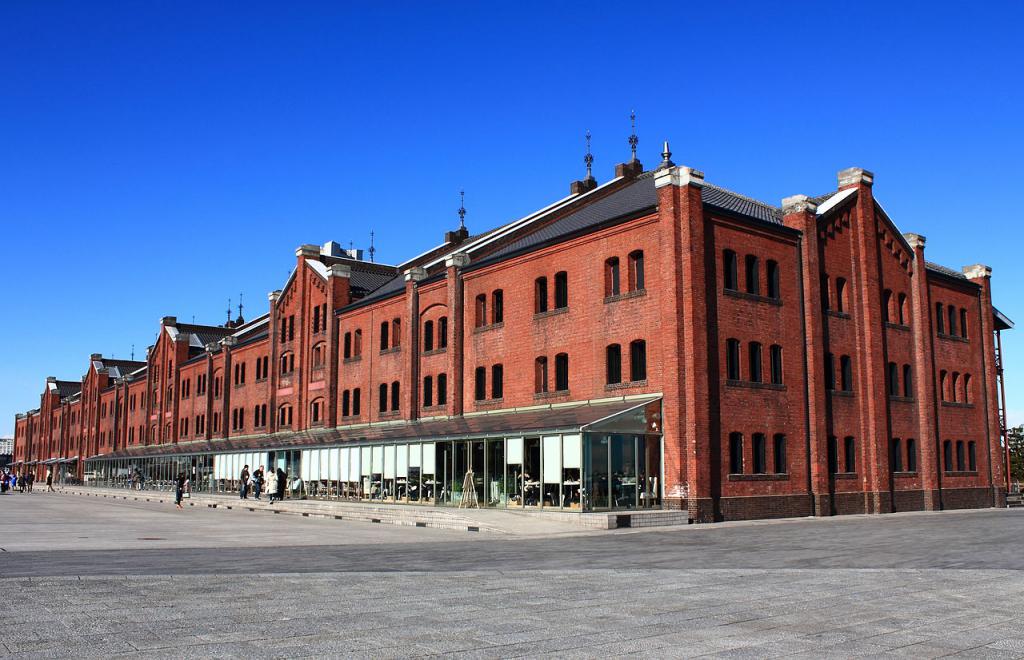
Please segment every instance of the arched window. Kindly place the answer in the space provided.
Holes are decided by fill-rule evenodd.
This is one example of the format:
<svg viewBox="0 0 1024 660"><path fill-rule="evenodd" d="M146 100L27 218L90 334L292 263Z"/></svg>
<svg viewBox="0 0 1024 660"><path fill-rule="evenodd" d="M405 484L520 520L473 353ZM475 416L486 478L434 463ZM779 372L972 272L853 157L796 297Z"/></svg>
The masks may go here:
<svg viewBox="0 0 1024 660"><path fill-rule="evenodd" d="M835 390L835 380L834 357L832 353L827 353L825 357L825 384L826 390L831 391Z"/></svg>
<svg viewBox="0 0 1024 660"><path fill-rule="evenodd" d="M972 472L976 472L977 470L976 441L968 441L968 470Z"/></svg>
<svg viewBox="0 0 1024 660"><path fill-rule="evenodd" d="M754 255L747 255L745 259L745 276L746 292L752 294L756 295L760 293L759 286L759 259Z"/></svg>
<svg viewBox="0 0 1024 660"><path fill-rule="evenodd" d="M952 442L946 439L943 443L943 463L944 471L951 472L954 470L953 465L953 453Z"/></svg>
<svg viewBox="0 0 1024 660"><path fill-rule="evenodd" d="M548 362L545 356L536 357L535 364L535 393L543 393L548 392L548 384L549 380L548 375Z"/></svg>
<svg viewBox="0 0 1024 660"><path fill-rule="evenodd" d="M396 347L400 346L401 342L401 322L399 318L392 319L392 329L391 346Z"/></svg>
<svg viewBox="0 0 1024 660"><path fill-rule="evenodd" d="M935 313L937 334L945 334L944 317L944 307L942 303L936 303L935 306L936 311Z"/></svg>
<svg viewBox="0 0 1024 660"><path fill-rule="evenodd" d="M562 309L568 307L568 287L567 272L561 271L555 274L554 279L555 292L554 305L555 309Z"/></svg>
<svg viewBox="0 0 1024 660"><path fill-rule="evenodd" d="M279 416L278 423L280 427L290 427L292 424L292 406L288 404L285 404L279 407ZM215 425L216 423L216 417L215 419Z"/></svg>
<svg viewBox="0 0 1024 660"><path fill-rule="evenodd" d="M448 339L448 321L446 316L443 316L438 319L437 334L437 344L439 349L443 349L447 347Z"/></svg>
<svg viewBox="0 0 1024 660"><path fill-rule="evenodd" d="M956 308L951 305L948 308L948 334L951 336L955 336L958 334L957 329L957 324L958 316Z"/></svg>
<svg viewBox="0 0 1024 660"><path fill-rule="evenodd" d="M770 349L770 371L771 383L775 385L779 385L783 384L783 374L782 347L779 345L772 345Z"/></svg>
<svg viewBox="0 0 1024 660"><path fill-rule="evenodd" d="M774 472L777 474L786 474L788 471L788 465L786 449L786 438L784 434L775 434L773 441Z"/></svg>
<svg viewBox="0 0 1024 660"><path fill-rule="evenodd" d="M894 362L888 362L888 369L887 387L889 396L897 396L900 394L899 387L899 370L898 365Z"/></svg>
<svg viewBox="0 0 1024 660"><path fill-rule="evenodd" d="M423 349L426 353L434 349L434 322L429 320L424 322L423 331Z"/></svg>
<svg viewBox="0 0 1024 660"><path fill-rule="evenodd" d="M361 356L362 342L362 333L361 329L356 329L354 334L353 345L353 357L357 357Z"/></svg>
<svg viewBox="0 0 1024 660"><path fill-rule="evenodd" d="M960 472L966 471L966 460L964 443L961 439L956 442L956 470Z"/></svg>
<svg viewBox="0 0 1024 660"><path fill-rule="evenodd" d="M912 376L912 372L911 365L905 363L902 370L903 372L903 396L907 398L913 397Z"/></svg>
<svg viewBox="0 0 1024 660"><path fill-rule="evenodd" d="M751 382L759 383L762 382L762 345L758 342L750 342L748 345L748 377Z"/></svg>
<svg viewBox="0 0 1024 660"><path fill-rule="evenodd" d="M834 436L829 436L827 440L827 469L829 475L833 475L839 472L838 439Z"/></svg>
<svg viewBox="0 0 1024 660"><path fill-rule="evenodd" d="M620 267L618 257L611 257L605 260L604 272L605 290L605 297L615 296L620 294Z"/></svg>
<svg viewBox="0 0 1024 660"><path fill-rule="evenodd" d="M898 319L900 325L906 325L910 315L907 312L907 297L904 293L900 293L898 297Z"/></svg>
<svg viewBox="0 0 1024 660"><path fill-rule="evenodd" d="M280 371L281 375L286 375L291 374L294 370L294 353L288 352L281 355L280 362ZM215 379L215 389L219 389L218 384Z"/></svg>
<svg viewBox="0 0 1024 660"><path fill-rule="evenodd" d="M898 438L892 438L890 444L890 466L892 472L903 472L903 466L901 440Z"/></svg>
<svg viewBox="0 0 1024 660"><path fill-rule="evenodd" d="M743 437L741 433L733 432L729 436L729 470L730 474L743 474Z"/></svg>
<svg viewBox="0 0 1024 660"><path fill-rule="evenodd" d="M535 313L543 313L548 311L548 296L547 277L540 277L535 280Z"/></svg>
<svg viewBox="0 0 1024 660"><path fill-rule="evenodd" d="M433 404L433 379L430 375L423 378L423 407L431 407Z"/></svg>
<svg viewBox="0 0 1024 660"><path fill-rule="evenodd" d="M474 399L477 401L483 401L486 397L486 367L480 366L474 370Z"/></svg>
<svg viewBox="0 0 1024 660"><path fill-rule="evenodd" d="M723 251L723 272L724 280L723 285L725 289L734 291L738 289L738 273L737 256L735 252L727 249Z"/></svg>
<svg viewBox="0 0 1024 660"><path fill-rule="evenodd" d="M633 340L630 345L630 380L634 382L643 381L647 379L646 363L646 344L645 340Z"/></svg>
<svg viewBox="0 0 1024 660"><path fill-rule="evenodd" d="M766 471L767 455L765 434L761 433L754 433L752 437L753 463L753 474L764 474Z"/></svg>
<svg viewBox="0 0 1024 660"><path fill-rule="evenodd" d="M628 274L629 280L629 290L634 291L645 290L645 275L644 254L642 250L635 250L628 255L629 263L629 270Z"/></svg>
<svg viewBox="0 0 1024 660"><path fill-rule="evenodd" d="M831 309L830 294L830 282L828 274L824 274L821 276L820 287L821 301L823 310L828 311Z"/></svg>
<svg viewBox="0 0 1024 660"><path fill-rule="evenodd" d="M560 353L555 356L555 391L567 391L569 388L569 356L565 353Z"/></svg>
<svg viewBox="0 0 1024 660"><path fill-rule="evenodd" d="M342 396L342 417L349 417L351 414L351 394L349 390L344 390Z"/></svg>
<svg viewBox="0 0 1024 660"><path fill-rule="evenodd" d="M950 392L952 402L960 402L960 376L959 372L952 372Z"/></svg>
<svg viewBox="0 0 1024 660"><path fill-rule="evenodd" d="M324 367L326 343L321 342L312 347L312 368L316 369ZM244 379L244 368L243 370L243 381Z"/></svg>
<svg viewBox="0 0 1024 660"><path fill-rule="evenodd" d="M352 392L352 416L358 417L360 414L361 395L361 391L359 388L355 388Z"/></svg>
<svg viewBox="0 0 1024 660"><path fill-rule="evenodd" d="M388 411L388 385L385 383L381 383L379 386L379 412L383 413Z"/></svg>
<svg viewBox="0 0 1024 660"><path fill-rule="evenodd" d="M437 375L436 393L437 405L446 405L447 401L447 377L445 373L442 373Z"/></svg>
<svg viewBox="0 0 1024 660"><path fill-rule="evenodd" d="M479 328L487 325L487 313L486 309L487 305L487 299L486 294L481 293L476 296L475 303L475 320L474 327Z"/></svg>
<svg viewBox="0 0 1024 660"><path fill-rule="evenodd" d="M892 311L893 303L892 296L893 298L893 292L887 288L883 293L883 302L882 309L884 322L892 322L894 318Z"/></svg>
<svg viewBox="0 0 1024 660"><path fill-rule="evenodd" d="M738 339L731 338L726 341L726 377L728 380L737 381L740 379L740 368L739 364L740 356L740 343Z"/></svg>
<svg viewBox="0 0 1024 660"><path fill-rule="evenodd" d="M844 354L841 358L841 366L842 388L844 392L852 392L853 390L852 362L850 356Z"/></svg>
<svg viewBox="0 0 1024 660"><path fill-rule="evenodd" d="M968 337L968 333L967 310L962 308L960 310L960 329L962 338L967 339Z"/></svg>
<svg viewBox="0 0 1024 660"><path fill-rule="evenodd" d="M400 411L400 385L398 381L391 382L391 411Z"/></svg>
<svg viewBox="0 0 1024 660"><path fill-rule="evenodd" d="M617 384L621 382L621 346L618 344L612 344L606 347L606 384Z"/></svg>
<svg viewBox="0 0 1024 660"><path fill-rule="evenodd" d="M912 438L908 438L906 441L906 447L907 455L906 470L909 472L917 472L917 452L916 441Z"/></svg>
<svg viewBox="0 0 1024 660"><path fill-rule="evenodd" d="M969 404L973 402L973 398L971 388L971 378L970 374L963 374L963 402Z"/></svg>
<svg viewBox="0 0 1024 660"><path fill-rule="evenodd" d="M380 323L380 350L387 350L389 347L389 332L390 324L386 321Z"/></svg>
<svg viewBox="0 0 1024 660"><path fill-rule="evenodd" d="M310 420L312 424L318 424L322 423L323 399L321 398L311 402L310 413Z"/></svg>
<svg viewBox="0 0 1024 660"><path fill-rule="evenodd" d="M492 366L491 371L491 399L503 399L503 365L497 364Z"/></svg>
<svg viewBox="0 0 1024 660"><path fill-rule="evenodd" d="M847 311L848 307L847 298L847 293L846 280L843 278L836 278L835 282L836 290L836 294L835 299L837 311L842 313Z"/></svg>
<svg viewBox="0 0 1024 660"><path fill-rule="evenodd" d="M777 300L781 298L779 266L777 261L769 259L766 263L766 275L767 297Z"/></svg>
<svg viewBox="0 0 1024 660"><path fill-rule="evenodd" d="M492 309L491 313L492 315L491 320L492 324L498 324L503 323L503 290L499 289L492 292Z"/></svg>

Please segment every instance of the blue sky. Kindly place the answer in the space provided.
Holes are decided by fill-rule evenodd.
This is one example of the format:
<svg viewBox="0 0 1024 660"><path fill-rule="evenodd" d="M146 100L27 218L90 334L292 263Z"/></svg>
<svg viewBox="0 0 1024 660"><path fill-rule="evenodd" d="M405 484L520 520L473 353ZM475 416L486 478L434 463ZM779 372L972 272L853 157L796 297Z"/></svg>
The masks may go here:
<svg viewBox="0 0 1024 660"><path fill-rule="evenodd" d="M397 262L433 245L457 222L458 190L465 187L469 229L479 231L560 199L583 173L584 131L592 131L596 177L604 182L628 155L629 110L637 109L641 160L653 167L663 139L671 139L675 162L704 170L709 181L773 203L793 193L818 194L834 188L836 171L854 164L876 172L876 195L902 230L925 234L929 259L954 267L980 262L993 266L996 305L1024 324L1024 264L1020 258L1022 164L1022 3L903 3L469 3L308 3L209 2L85 3L14 0L0 4L0 276L5 303L0 330L0 435L12 433L14 413L35 407L46 375L78 379L91 352L142 356L164 314L205 323L222 323L227 298L244 291L249 316L265 311L267 292L283 284L299 244L333 239L365 248L373 229L380 261ZM1024 423L1024 327L1004 336L1011 422Z"/></svg>

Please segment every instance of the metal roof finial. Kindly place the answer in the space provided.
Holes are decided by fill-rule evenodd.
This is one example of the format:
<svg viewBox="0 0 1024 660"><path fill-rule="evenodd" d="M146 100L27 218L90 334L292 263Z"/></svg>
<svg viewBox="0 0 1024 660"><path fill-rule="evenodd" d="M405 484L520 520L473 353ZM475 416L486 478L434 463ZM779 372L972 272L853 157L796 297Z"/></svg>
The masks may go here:
<svg viewBox="0 0 1024 660"><path fill-rule="evenodd" d="M374 246L374 233L371 229L370 236L370 244L368 252L370 258L370 262L373 263L374 261L374 257L376 250Z"/></svg>
<svg viewBox="0 0 1024 660"><path fill-rule="evenodd" d="M466 214L466 210L464 206L464 190L460 190L460 207L458 210L458 215L460 219L460 229L465 229L464 219Z"/></svg>
<svg viewBox="0 0 1024 660"><path fill-rule="evenodd" d="M134 344L131 344L131 360L134 361Z"/></svg>
<svg viewBox="0 0 1024 660"><path fill-rule="evenodd" d="M638 137L636 134L636 118L635 111L631 110L630 118L631 120L631 128L632 130L628 140L631 150L632 157L630 162L637 162L637 155Z"/></svg>
<svg viewBox="0 0 1024 660"><path fill-rule="evenodd" d="M658 169L665 169L670 167L674 167L675 165L671 160L672 152L670 151L668 139L663 142L663 154L662 152L663 159Z"/></svg>
<svg viewBox="0 0 1024 660"><path fill-rule="evenodd" d="M593 156L591 152L591 133L588 128L585 135L587 147L587 151L584 160L586 167L586 180L593 180L592 172Z"/></svg>
<svg viewBox="0 0 1024 660"><path fill-rule="evenodd" d="M242 301L243 297L243 295L240 291L239 297L238 312L238 317L240 321L243 317L242 310L243 312L243 305Z"/></svg>
<svg viewBox="0 0 1024 660"><path fill-rule="evenodd" d="M230 327L232 319L231 318L232 308L232 304L229 296L228 303L226 312L227 316L227 321L225 327Z"/></svg>

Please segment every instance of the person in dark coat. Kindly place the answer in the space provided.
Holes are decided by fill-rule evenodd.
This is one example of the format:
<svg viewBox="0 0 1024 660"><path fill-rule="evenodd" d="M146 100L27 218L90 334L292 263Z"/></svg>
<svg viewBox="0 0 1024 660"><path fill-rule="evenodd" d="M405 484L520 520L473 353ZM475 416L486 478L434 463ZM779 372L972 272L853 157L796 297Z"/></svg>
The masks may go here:
<svg viewBox="0 0 1024 660"><path fill-rule="evenodd" d="M240 499L247 499L249 486L250 477L249 466L247 464L243 466L240 477Z"/></svg>
<svg viewBox="0 0 1024 660"><path fill-rule="evenodd" d="M184 471L180 472L175 481L175 502L178 509L183 509L182 501L185 492L188 486L188 479Z"/></svg>
<svg viewBox="0 0 1024 660"><path fill-rule="evenodd" d="M280 466L276 471L277 482L276 485L276 493L271 496L270 503L272 504L275 499L279 501L284 499L285 490L287 486L287 474Z"/></svg>
<svg viewBox="0 0 1024 660"><path fill-rule="evenodd" d="M264 484L264 468L262 465L252 472L251 481L255 499L260 501L260 497Z"/></svg>

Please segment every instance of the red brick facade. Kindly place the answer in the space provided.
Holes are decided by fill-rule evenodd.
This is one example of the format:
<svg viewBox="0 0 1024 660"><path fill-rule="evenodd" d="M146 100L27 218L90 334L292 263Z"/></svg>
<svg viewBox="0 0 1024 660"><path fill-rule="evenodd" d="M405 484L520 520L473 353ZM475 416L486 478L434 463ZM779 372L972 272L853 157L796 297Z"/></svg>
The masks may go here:
<svg viewBox="0 0 1024 660"><path fill-rule="evenodd" d="M444 244L398 267L368 263L332 248L305 245L296 250L296 269L281 290L269 294L269 312L253 321L201 327L165 317L144 362L112 361L95 354L81 383L49 379L38 409L16 418L15 458L42 472L57 459L89 458L139 447L257 435L273 438L323 427L336 429L640 395L660 395L663 413L663 500L668 507L687 507L695 521L768 517L999 506L1006 496L994 333L1009 326L992 307L989 269L977 265L958 273L925 262L924 237L901 233L873 198L871 173L854 168L840 173L838 190L820 198L790 197L777 209L709 186L699 171L670 165L640 175L638 163L618 167L616 178L600 187L577 181L569 197L537 213L477 237L450 231ZM563 227L559 222L605 212L600 222ZM608 359L621 353L621 373L612 378ZM640 185L651 196L629 206Z"/></svg>

